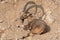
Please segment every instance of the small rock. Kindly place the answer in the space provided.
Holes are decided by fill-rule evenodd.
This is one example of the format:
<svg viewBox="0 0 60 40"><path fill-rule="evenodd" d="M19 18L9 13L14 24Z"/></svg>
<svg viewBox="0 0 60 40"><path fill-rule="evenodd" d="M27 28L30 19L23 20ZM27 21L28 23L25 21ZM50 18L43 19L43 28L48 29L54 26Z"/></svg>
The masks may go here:
<svg viewBox="0 0 60 40"><path fill-rule="evenodd" d="M4 20L0 20L0 23L4 22L2 21Z"/></svg>

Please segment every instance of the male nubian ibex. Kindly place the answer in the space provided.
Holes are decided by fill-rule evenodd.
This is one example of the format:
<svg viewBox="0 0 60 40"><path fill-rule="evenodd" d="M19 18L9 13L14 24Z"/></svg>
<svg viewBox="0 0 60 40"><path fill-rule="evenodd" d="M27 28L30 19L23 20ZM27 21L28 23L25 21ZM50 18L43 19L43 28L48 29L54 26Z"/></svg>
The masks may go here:
<svg viewBox="0 0 60 40"><path fill-rule="evenodd" d="M30 33L28 33L28 37L31 32L32 34L41 34L44 33L45 30L47 26L46 22L42 20L42 17L44 16L45 13L44 13L44 8L42 7L42 5L38 5L34 2L29 1L28 3L35 4L29 7L28 9L24 8L25 11L24 11L27 15L29 12L28 12L32 7L36 7L36 13L37 13L37 8L40 8L43 12L42 16L39 19L34 19L30 22L28 24L24 26L24 30L29 30L30 31ZM25 17L26 18L30 16ZM25 6L26 7L26 5ZM26 9L26 10L25 10ZM24 17L23 18L24 18Z"/></svg>

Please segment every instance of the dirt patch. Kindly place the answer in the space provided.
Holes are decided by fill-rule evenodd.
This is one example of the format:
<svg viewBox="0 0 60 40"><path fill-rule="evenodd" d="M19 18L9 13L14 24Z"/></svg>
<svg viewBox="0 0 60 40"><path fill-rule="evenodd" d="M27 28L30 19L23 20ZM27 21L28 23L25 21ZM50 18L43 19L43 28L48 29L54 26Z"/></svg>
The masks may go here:
<svg viewBox="0 0 60 40"><path fill-rule="evenodd" d="M28 36L26 35L30 32L29 31L23 30L24 25L28 24L30 20L31 21L33 19L39 19L39 18L42 12L43 13L41 10L41 9L38 8L37 13L35 14L33 14L33 18L30 18L30 17L27 19L25 19L23 25L22 22L20 19L20 17L24 14L25 14L23 11L25 5L28 1L32 1L36 3L38 5L42 5L43 6L45 15L42 17L42 20L44 20L50 28L50 32L49 30L48 32L41 35L38 35L30 36L24 39L23 40L60 40L60 26L59 28L60 24L60 18L59 20L60 15L60 11L59 13L60 9L60 5L59 7L60 3L60 0L0 0L0 40L22 40L21 38L24 36ZM35 12L35 8L33 8L28 12L34 13Z"/></svg>

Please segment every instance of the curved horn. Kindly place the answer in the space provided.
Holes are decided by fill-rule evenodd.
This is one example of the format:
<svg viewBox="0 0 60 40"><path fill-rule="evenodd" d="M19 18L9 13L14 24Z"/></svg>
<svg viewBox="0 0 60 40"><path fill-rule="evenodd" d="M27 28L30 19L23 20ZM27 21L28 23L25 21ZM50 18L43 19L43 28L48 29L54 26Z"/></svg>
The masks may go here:
<svg viewBox="0 0 60 40"><path fill-rule="evenodd" d="M29 8L31 8L27 6L32 4L35 5L36 5L36 3L32 1L29 1L29 3L28 1L24 7L23 12L27 13ZM28 8L27 9L27 7L28 7Z"/></svg>

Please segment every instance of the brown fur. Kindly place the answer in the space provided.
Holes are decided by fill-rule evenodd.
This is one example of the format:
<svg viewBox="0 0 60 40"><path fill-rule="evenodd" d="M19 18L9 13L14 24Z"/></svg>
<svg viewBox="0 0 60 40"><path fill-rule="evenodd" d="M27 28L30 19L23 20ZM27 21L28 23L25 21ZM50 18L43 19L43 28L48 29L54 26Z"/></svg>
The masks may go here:
<svg viewBox="0 0 60 40"><path fill-rule="evenodd" d="M30 33L37 34L42 34L40 33L44 32L45 29L47 25L43 20L37 19L36 19L32 20L32 21L27 24L29 25L25 25L24 30L30 30L32 32Z"/></svg>

